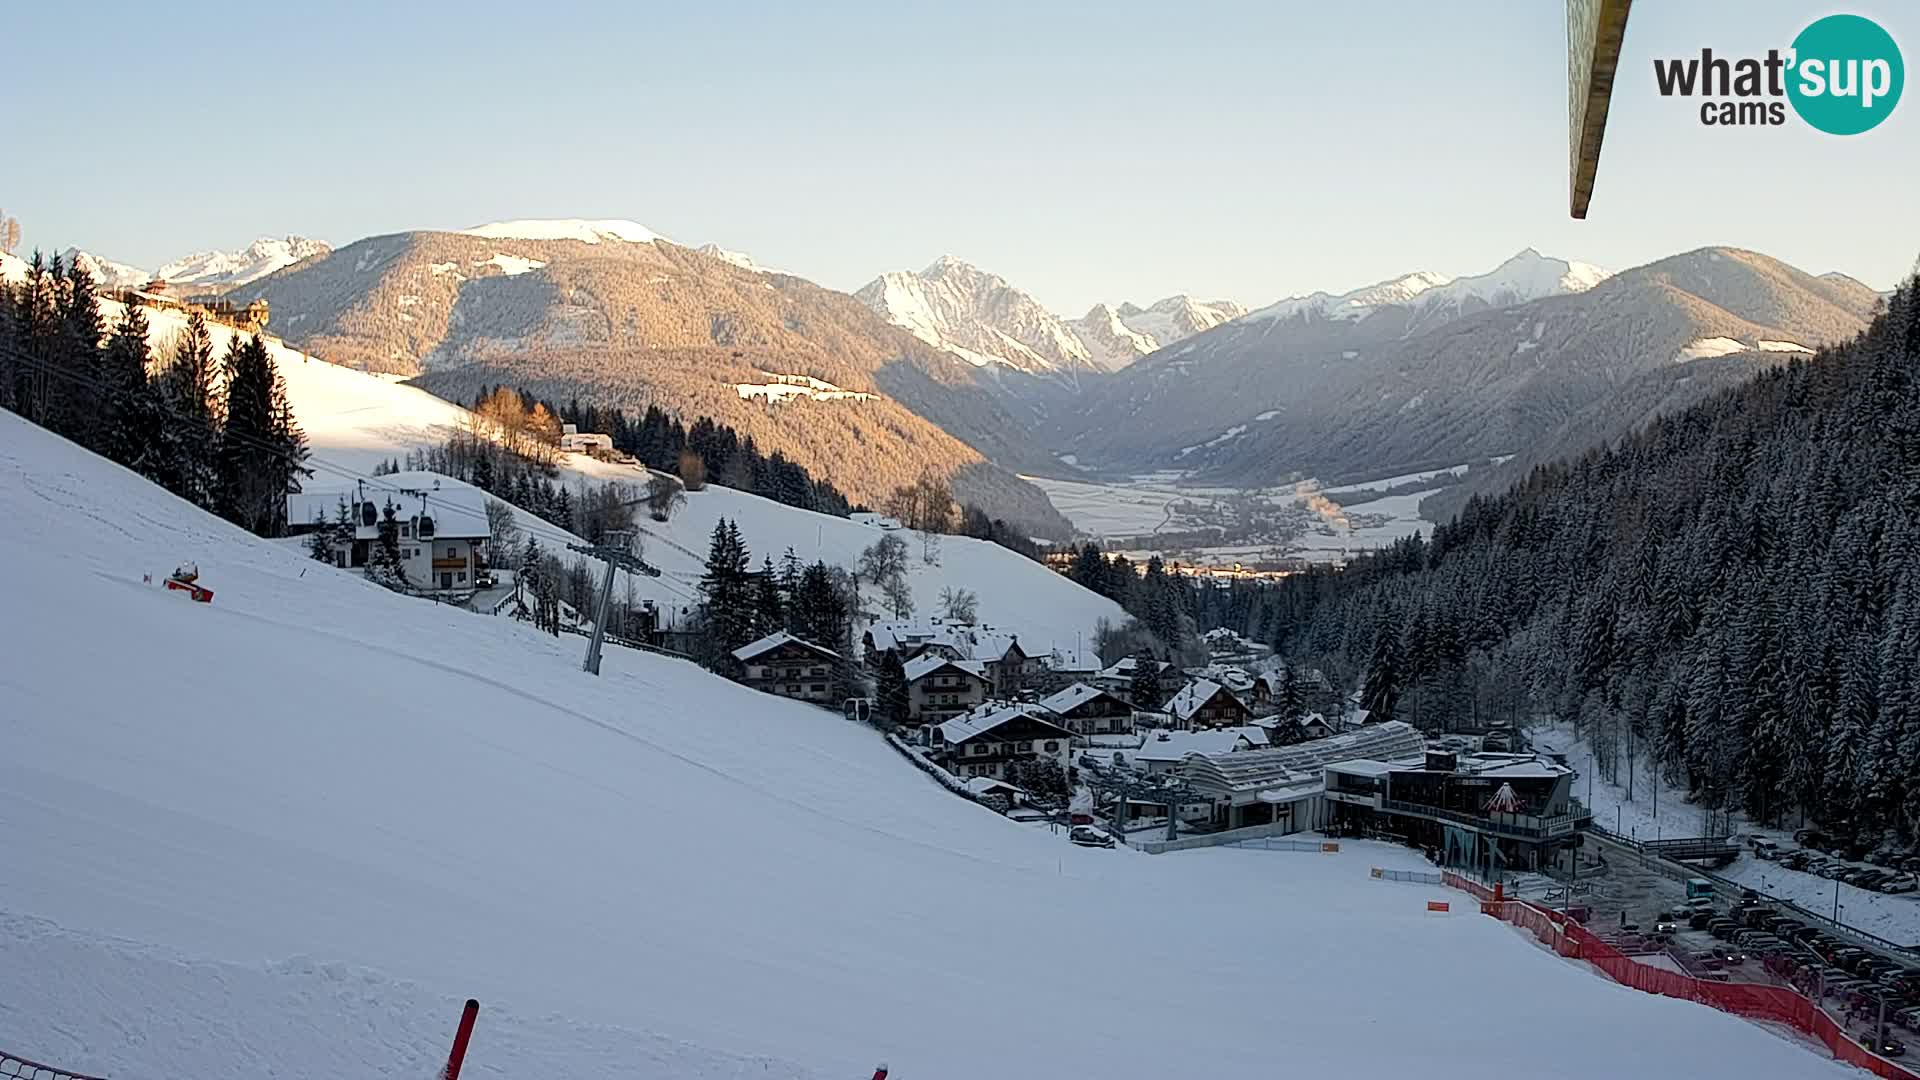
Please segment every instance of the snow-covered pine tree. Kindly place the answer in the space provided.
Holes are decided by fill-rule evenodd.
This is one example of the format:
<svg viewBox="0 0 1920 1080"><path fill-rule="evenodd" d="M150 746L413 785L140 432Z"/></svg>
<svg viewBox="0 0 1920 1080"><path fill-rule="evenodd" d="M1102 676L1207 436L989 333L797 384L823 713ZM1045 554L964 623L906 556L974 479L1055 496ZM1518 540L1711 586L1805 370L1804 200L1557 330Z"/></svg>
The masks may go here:
<svg viewBox="0 0 1920 1080"><path fill-rule="evenodd" d="M1158 710L1165 702L1165 690L1161 677L1159 661L1149 652L1143 651L1134 656L1134 664L1129 689L1131 703L1137 708L1147 710Z"/></svg>
<svg viewBox="0 0 1920 1080"><path fill-rule="evenodd" d="M396 505L389 500L384 505L377 527L376 537L369 553L365 576L377 583L394 591L411 591L412 586L406 574L399 543L399 524Z"/></svg>

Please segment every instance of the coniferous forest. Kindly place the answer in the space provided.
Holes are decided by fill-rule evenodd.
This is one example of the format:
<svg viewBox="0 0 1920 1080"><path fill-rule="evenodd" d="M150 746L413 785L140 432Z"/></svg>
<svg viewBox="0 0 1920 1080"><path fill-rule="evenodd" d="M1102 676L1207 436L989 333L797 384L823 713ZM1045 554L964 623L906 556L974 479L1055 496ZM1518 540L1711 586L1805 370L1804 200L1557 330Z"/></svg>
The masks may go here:
<svg viewBox="0 0 1920 1080"><path fill-rule="evenodd" d="M1775 823L1802 814L1863 844L1920 838L1920 313L1915 278L1895 292L1866 334L1651 423L1612 447L1540 469L1502 496L1473 498L1453 521L1340 569L1319 569L1291 577L1259 599L1257 616L1283 655L1313 657L1360 681L1363 707L1438 731L1554 717L1574 722L1595 747L1600 772L1623 783L1652 763L1702 803Z"/></svg>
<svg viewBox="0 0 1920 1080"><path fill-rule="evenodd" d="M21 283L0 287L0 405L136 471L176 494L262 536L281 536L286 532L287 494L299 492L309 451L270 352L259 335L234 334L222 354L216 357L204 312L192 310L185 330L169 341L154 343L144 308L132 306L111 326L104 320L92 277L81 268L35 254Z"/></svg>

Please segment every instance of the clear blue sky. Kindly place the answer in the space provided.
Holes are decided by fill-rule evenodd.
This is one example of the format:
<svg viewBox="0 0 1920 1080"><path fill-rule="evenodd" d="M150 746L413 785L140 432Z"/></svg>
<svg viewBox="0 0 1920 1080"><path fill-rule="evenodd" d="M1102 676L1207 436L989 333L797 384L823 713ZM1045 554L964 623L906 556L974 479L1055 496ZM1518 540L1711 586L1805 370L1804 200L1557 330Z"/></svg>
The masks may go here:
<svg viewBox="0 0 1920 1080"><path fill-rule="evenodd" d="M1839 268L1885 289L1920 255L1920 89L1869 135L1835 139L1805 127L1705 129L1690 106L1654 93L1651 57L1782 48L1813 17L1843 9L1877 18L1920 64L1920 5L1869 0L1838 10L1820 2L1640 2L1634 10L1591 219L1567 218L1563 3L1554 0L1471 3L951 3L386 3L241 6L102 3L14 5L4 17L7 153L0 205L23 221L27 246L80 247L140 265L291 232L342 244L370 234L517 217L627 217L688 245L714 241L839 289L952 252L1009 278L1070 315L1098 300L1144 302L1178 290L1262 304L1292 293L1346 288L1420 267L1455 274L1481 271L1525 245L1619 269L1710 242L1754 247L1816 272Z"/></svg>

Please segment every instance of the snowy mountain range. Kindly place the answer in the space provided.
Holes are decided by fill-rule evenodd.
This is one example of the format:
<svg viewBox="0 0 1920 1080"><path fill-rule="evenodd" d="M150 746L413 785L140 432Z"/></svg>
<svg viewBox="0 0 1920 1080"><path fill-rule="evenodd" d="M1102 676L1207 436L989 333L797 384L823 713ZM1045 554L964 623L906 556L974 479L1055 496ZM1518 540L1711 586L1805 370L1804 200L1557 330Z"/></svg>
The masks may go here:
<svg viewBox="0 0 1920 1080"><path fill-rule="evenodd" d="M63 260L78 264L105 288L134 288L156 279L172 284L214 290L250 283L313 256L326 254L332 249L322 241L290 235L284 238L264 237L237 251L200 251L170 262L150 271L71 247L62 254Z"/></svg>
<svg viewBox="0 0 1920 1080"><path fill-rule="evenodd" d="M1033 376L1115 371L1164 346L1243 314L1245 309L1230 301L1201 302L1183 295L1166 298L1149 306L1097 304L1080 319L1064 319L1006 280L948 254L921 271L886 272L854 294L884 318L929 343L981 367L999 366Z"/></svg>
<svg viewBox="0 0 1920 1080"><path fill-rule="evenodd" d="M1322 292L1281 301L1156 353L1092 387L1069 409L1053 409L1047 438L1092 466L1136 471L1174 466L1223 482L1269 482L1297 471L1391 473L1511 454L1517 470L1540 460L1535 451L1577 452L1751 374L1757 365L1859 332L1874 302L1873 292L1850 279L1815 278L1757 252L1708 247L1616 274L1525 249L1488 273L1454 279L1431 272L1410 273L1337 295Z"/></svg>
<svg viewBox="0 0 1920 1080"><path fill-rule="evenodd" d="M1321 292L1286 299L1251 313L1251 319L1289 319L1298 317L1358 320L1391 305L1450 317L1479 309L1507 307L1546 297L1582 292L1611 276L1610 272L1588 263L1551 258L1528 247L1485 274L1453 278L1430 271L1413 272L1337 295Z"/></svg>

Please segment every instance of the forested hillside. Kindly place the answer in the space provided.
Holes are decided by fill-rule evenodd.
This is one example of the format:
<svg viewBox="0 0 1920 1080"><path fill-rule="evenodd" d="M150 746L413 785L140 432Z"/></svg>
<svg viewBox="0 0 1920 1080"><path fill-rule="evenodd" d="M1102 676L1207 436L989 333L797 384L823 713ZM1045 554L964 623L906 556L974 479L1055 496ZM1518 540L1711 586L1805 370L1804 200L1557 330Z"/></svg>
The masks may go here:
<svg viewBox="0 0 1920 1080"><path fill-rule="evenodd" d="M1433 728L1460 728L1523 715L1572 718L1595 744L1602 773L1620 773L1635 755L1656 755L1668 779L1685 784L1699 800L1774 821L1795 809L1863 841L1920 835L1920 312L1914 279L1898 290L1865 334L1654 422L1615 446L1539 469L1504 495L1474 498L1427 543L1416 538L1349 566L1294 576L1279 587L1273 633L1283 650L1365 674L1364 706Z"/></svg>

